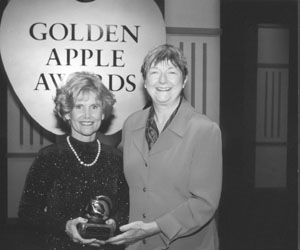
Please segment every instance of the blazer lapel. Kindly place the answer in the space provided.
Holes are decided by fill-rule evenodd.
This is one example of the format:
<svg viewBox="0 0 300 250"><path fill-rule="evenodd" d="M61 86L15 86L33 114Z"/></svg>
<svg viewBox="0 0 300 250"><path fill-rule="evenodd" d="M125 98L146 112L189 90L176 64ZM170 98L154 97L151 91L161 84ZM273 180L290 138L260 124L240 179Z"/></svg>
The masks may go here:
<svg viewBox="0 0 300 250"><path fill-rule="evenodd" d="M143 157L146 162L148 151L148 147L147 143L145 139L145 128L141 128L143 129L135 130L133 133L134 143L136 147Z"/></svg>
<svg viewBox="0 0 300 250"><path fill-rule="evenodd" d="M187 128L187 125L189 121L192 112L191 111L191 107L189 103L184 99L183 99L181 104L174 118L170 124L163 133L161 133L158 139L154 145L153 146L151 152L150 150L150 155L165 151L169 149L177 144L181 141L184 134Z"/></svg>
<svg viewBox="0 0 300 250"><path fill-rule="evenodd" d="M145 130L146 122L149 112L149 108L147 108L144 113L143 111L136 121L136 127L133 131L132 134L134 143L136 147L141 154L145 161L146 161L148 153L148 147L147 143L145 139Z"/></svg>
<svg viewBox="0 0 300 250"><path fill-rule="evenodd" d="M171 130L170 129L166 129L158 138L157 140L152 147L152 148L149 153L149 155L154 155L152 154L160 153L171 148L172 147L176 145L181 141L181 137L175 133Z"/></svg>
<svg viewBox="0 0 300 250"><path fill-rule="evenodd" d="M177 144L181 141L184 134L187 128L187 125L193 112L192 108L188 102L184 98L173 120L163 133L161 133L158 139L149 152L147 143L145 139L145 131L146 121L148 117L149 112L149 108L145 110L141 114L136 120L136 124L135 128L132 133L134 143L138 150L141 154L145 161L147 160L148 156L154 154L162 152L169 149Z"/></svg>

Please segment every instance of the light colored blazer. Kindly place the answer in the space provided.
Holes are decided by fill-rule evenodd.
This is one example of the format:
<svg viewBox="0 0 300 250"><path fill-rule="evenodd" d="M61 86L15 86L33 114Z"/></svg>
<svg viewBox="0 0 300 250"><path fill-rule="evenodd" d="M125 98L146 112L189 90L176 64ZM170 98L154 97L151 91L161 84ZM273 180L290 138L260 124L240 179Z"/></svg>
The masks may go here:
<svg viewBox="0 0 300 250"><path fill-rule="evenodd" d="M149 222L155 220L158 224L162 232L130 246L126 249L142 249L201 250L218 250L218 237L214 217L219 202L222 182L222 157L221 134L218 125L210 120L205 116L197 113L187 101L184 99L175 117L166 130L162 132L150 152L145 138L145 125L149 113L149 109L139 111L130 116L124 124L122 141L124 153L124 169L130 192L130 221L142 221Z"/></svg>

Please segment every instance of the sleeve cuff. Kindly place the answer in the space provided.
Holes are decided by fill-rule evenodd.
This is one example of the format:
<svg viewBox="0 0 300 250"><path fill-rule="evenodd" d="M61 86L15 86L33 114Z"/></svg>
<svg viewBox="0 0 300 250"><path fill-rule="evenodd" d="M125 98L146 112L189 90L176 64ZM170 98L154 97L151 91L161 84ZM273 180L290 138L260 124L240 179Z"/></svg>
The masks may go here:
<svg viewBox="0 0 300 250"><path fill-rule="evenodd" d="M180 230L181 226L171 215L167 214L155 220L159 227L161 231L160 235L163 241L166 245L168 245L175 239L178 234Z"/></svg>

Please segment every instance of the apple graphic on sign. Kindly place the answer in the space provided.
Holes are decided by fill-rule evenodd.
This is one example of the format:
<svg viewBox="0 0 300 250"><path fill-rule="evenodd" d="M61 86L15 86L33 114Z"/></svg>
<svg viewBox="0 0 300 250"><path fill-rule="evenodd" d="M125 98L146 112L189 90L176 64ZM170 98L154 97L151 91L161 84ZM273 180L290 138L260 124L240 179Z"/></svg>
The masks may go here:
<svg viewBox="0 0 300 250"><path fill-rule="evenodd" d="M29 115L45 129L55 134L59 135L64 133L60 128L53 112L54 104L53 100L56 90L70 73L77 71L90 71L101 76L104 84L114 93L117 101L114 107L113 119L105 134L113 134L121 129L124 121L130 114L143 108L146 102L143 91L143 81L140 71L144 56L153 48L166 42L166 34L164 21L161 13L155 2L151 0L59 0L10 0L3 13L0 30L0 48L3 65L14 91Z"/></svg>

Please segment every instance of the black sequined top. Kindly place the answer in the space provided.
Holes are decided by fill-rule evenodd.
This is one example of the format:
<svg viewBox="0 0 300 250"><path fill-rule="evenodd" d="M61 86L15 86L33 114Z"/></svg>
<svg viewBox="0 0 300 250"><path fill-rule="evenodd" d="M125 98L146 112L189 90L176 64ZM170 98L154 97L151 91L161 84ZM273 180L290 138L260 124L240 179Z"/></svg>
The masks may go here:
<svg viewBox="0 0 300 250"><path fill-rule="evenodd" d="M118 227L128 222L128 187L123 172L122 157L118 150L108 145L102 144L101 154L95 165L88 167L80 165L74 154L69 147L66 141L60 143L51 145L41 149L37 157L29 170L19 208L19 218L20 224L29 228L46 238L40 241L46 245L39 246L35 249L54 249L58 250L71 249L122 249L124 248L110 245L106 245L102 248L97 248L90 246L83 246L77 243L73 243L65 231L66 222L71 218L75 218L83 215L83 210L92 197L99 195L106 195L110 197L113 204L112 217L116 222ZM92 162L95 158L98 149L96 141L87 143L79 141L71 137L70 140L80 159L87 163Z"/></svg>

